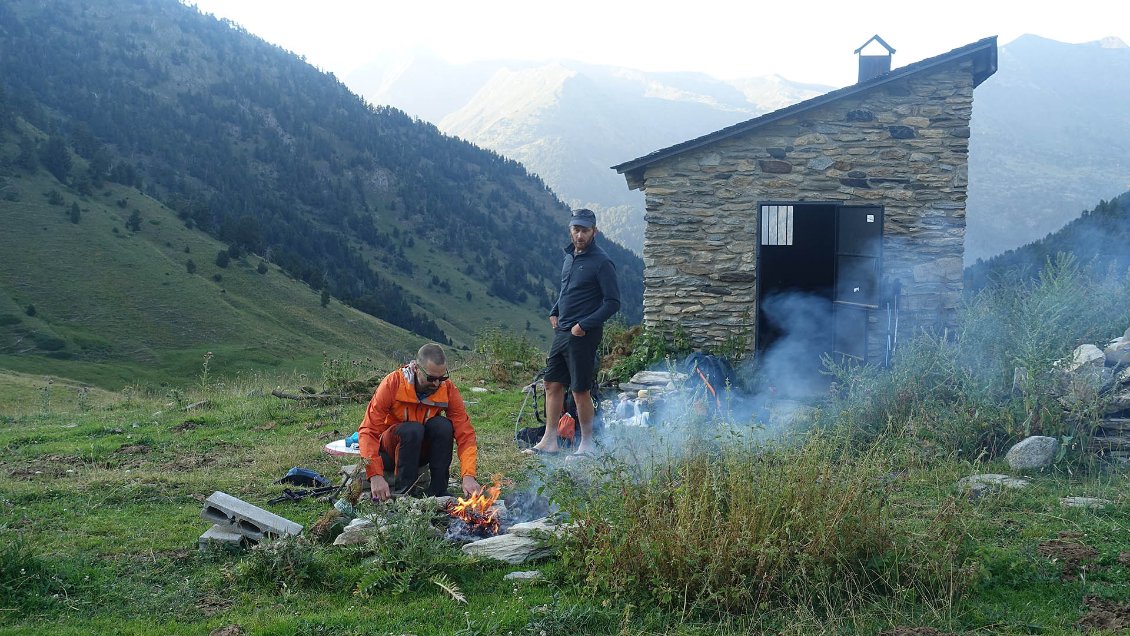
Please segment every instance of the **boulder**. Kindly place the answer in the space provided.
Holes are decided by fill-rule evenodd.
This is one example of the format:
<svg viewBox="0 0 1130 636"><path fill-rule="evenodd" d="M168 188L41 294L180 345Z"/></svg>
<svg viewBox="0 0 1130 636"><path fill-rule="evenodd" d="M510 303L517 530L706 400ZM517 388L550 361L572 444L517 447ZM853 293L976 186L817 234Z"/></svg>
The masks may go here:
<svg viewBox="0 0 1130 636"><path fill-rule="evenodd" d="M1066 362L1065 370L1068 372L1074 372L1084 367L1092 366L1101 368L1105 363L1106 358L1102 350L1092 344L1084 344L1079 346L1074 350L1071 360Z"/></svg>
<svg viewBox="0 0 1130 636"><path fill-rule="evenodd" d="M1005 458L1012 470L1021 470L1042 468L1052 464L1059 449L1059 443L1055 438L1043 436L1031 436L1014 445L1007 453Z"/></svg>
<svg viewBox="0 0 1130 636"><path fill-rule="evenodd" d="M1130 338L1123 337L1113 340L1103 351L1107 366L1113 366L1123 364L1130 364Z"/></svg>

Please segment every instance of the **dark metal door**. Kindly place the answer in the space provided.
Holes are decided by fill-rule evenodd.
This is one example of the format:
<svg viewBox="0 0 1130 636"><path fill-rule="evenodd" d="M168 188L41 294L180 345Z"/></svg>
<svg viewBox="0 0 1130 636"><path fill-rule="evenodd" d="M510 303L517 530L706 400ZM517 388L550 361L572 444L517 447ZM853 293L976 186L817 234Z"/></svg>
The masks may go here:
<svg viewBox="0 0 1130 636"><path fill-rule="evenodd" d="M833 299L834 336L833 352L866 361L867 335L867 323L870 310L879 307L880 265L882 246L883 210L878 206L839 206L836 213L835 281Z"/></svg>

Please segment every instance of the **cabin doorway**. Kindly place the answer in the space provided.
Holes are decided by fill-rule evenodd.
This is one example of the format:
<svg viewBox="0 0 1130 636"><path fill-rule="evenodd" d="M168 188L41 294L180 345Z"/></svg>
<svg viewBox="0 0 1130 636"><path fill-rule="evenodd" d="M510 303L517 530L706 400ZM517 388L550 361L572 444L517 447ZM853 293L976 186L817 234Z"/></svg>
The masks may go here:
<svg viewBox="0 0 1130 636"><path fill-rule="evenodd" d="M822 355L846 356L865 363L867 359L868 320L871 310L878 307L883 213L881 207L844 205L833 203L784 203L759 205L759 234L756 349L761 368L780 393L802 396L825 391L829 379L822 374Z"/></svg>

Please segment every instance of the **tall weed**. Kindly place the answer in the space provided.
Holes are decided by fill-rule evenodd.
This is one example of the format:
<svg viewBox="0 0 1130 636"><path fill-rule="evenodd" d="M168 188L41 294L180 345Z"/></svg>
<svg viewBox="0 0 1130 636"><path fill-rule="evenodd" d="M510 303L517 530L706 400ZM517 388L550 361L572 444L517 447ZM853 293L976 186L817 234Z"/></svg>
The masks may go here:
<svg viewBox="0 0 1130 636"><path fill-rule="evenodd" d="M773 609L806 602L840 612L902 590L913 590L913 598L943 603L954 594L955 578L939 576L950 568L936 559L959 557L960 536L951 517L940 515L931 529L911 528L889 509L887 484L892 460L876 449L857 456L844 455L837 437L815 434L799 445L762 448L746 445L695 448L637 478L635 468L610 466L612 478L597 484L580 484L564 490L559 503L576 525L562 546L563 570L573 573L588 590L705 616Z"/></svg>
<svg viewBox="0 0 1130 636"><path fill-rule="evenodd" d="M1073 257L1061 254L1034 277L1018 270L1000 278L967 300L959 314L957 333L918 333L901 346L889 371L827 360L825 366L835 380L832 407L826 413L826 421L849 425L856 440L866 442L886 433L924 442L927 449L973 456L995 456L1019 439L1034 434L1074 438L1087 433L1097 414L1091 409L1066 410L1058 398L1064 393L1063 376L1054 363L1069 356L1075 347L1088 342L1101 345L1130 325L1130 277L1099 275L1079 265Z"/></svg>
<svg viewBox="0 0 1130 636"><path fill-rule="evenodd" d="M525 379L542 368L545 361L543 353L524 334L518 335L506 331L499 325L488 325L478 332L476 336L475 352L483 357L492 377L498 382L512 382L516 379Z"/></svg>

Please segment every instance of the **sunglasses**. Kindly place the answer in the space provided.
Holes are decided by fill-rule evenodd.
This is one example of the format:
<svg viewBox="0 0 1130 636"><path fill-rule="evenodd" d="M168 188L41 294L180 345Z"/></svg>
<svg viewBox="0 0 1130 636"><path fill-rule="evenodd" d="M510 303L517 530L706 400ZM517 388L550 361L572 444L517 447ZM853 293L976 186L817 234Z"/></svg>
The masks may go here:
<svg viewBox="0 0 1130 636"><path fill-rule="evenodd" d="M438 376L434 376L427 373L422 366L423 365L418 365L418 372L425 378L427 382L432 383L447 381L449 378L448 374Z"/></svg>

